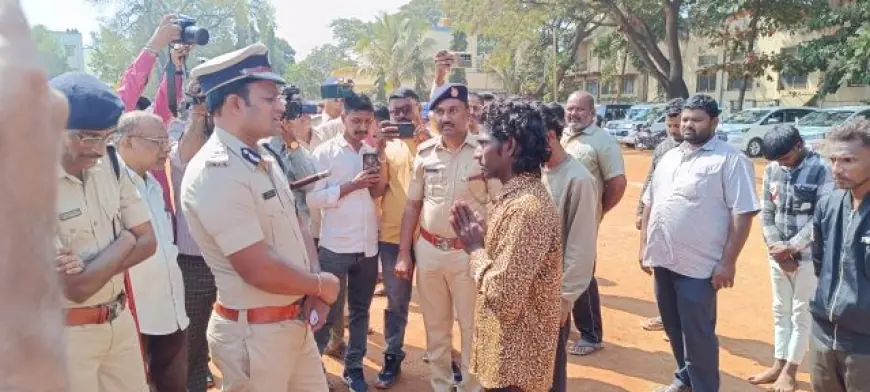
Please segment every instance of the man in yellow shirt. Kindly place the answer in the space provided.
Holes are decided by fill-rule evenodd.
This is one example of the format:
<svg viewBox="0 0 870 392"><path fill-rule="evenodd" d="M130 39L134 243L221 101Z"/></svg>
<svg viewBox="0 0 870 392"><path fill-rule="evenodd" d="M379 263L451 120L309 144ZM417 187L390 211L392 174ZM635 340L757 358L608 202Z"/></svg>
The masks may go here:
<svg viewBox="0 0 870 392"><path fill-rule="evenodd" d="M399 251L400 229L402 216L407 199L407 193L411 178L413 163L419 143L429 138L426 124L422 121L419 97L412 89L401 88L389 96L388 103L390 121L381 122L378 136L380 169L380 181L375 188L375 194L381 196L380 203L381 214L379 252L382 265L382 272L388 304L385 314L385 334L386 345L384 366L378 376L377 387L383 389L393 386L398 380L401 373L401 363L406 355L402 350L412 288L411 280L398 278L394 272ZM415 129L414 138L398 138L398 123L412 123Z"/></svg>

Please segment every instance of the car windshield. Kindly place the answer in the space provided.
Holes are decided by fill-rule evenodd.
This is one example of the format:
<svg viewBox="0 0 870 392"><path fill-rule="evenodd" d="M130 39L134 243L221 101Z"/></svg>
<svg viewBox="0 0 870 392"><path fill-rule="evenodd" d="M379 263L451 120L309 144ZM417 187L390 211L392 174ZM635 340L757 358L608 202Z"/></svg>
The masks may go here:
<svg viewBox="0 0 870 392"><path fill-rule="evenodd" d="M631 120L635 121L637 120L641 120L653 110L653 108L648 106L646 107L633 107L629 109L625 117L627 120Z"/></svg>
<svg viewBox="0 0 870 392"><path fill-rule="evenodd" d="M812 127L830 127L842 123L855 113L854 111L821 111L808 114L798 121L798 125Z"/></svg>
<svg viewBox="0 0 870 392"><path fill-rule="evenodd" d="M771 112L770 110L743 110L730 115L727 119L722 122L725 124L752 124L757 122L763 118L763 117Z"/></svg>

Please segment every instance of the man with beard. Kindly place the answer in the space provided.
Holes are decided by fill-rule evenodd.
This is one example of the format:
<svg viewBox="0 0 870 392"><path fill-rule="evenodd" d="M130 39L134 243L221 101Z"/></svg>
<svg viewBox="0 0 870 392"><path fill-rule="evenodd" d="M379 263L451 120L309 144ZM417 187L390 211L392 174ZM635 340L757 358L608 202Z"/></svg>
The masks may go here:
<svg viewBox="0 0 870 392"><path fill-rule="evenodd" d="M714 136L719 114L718 104L707 95L697 95L688 99L683 106L681 132L685 143L663 155L643 196L645 206L641 229L640 266L646 273L654 273L657 303L678 367L673 383L659 388L656 392L715 392L720 388L718 340L715 334L717 290L733 287L737 259L749 234L753 218L760 208L754 189L753 164L742 154Z"/></svg>
<svg viewBox="0 0 870 392"><path fill-rule="evenodd" d="M471 209L482 216L486 216L486 203L499 186L497 181L488 181L483 177L481 167L473 157L478 145L476 137L468 132L469 114L467 87L457 84L444 84L433 94L430 105L431 113L441 133L420 145L413 164L407 202L404 208L396 270L409 280L414 267L413 251L417 264L417 286L420 306L424 319L432 390L436 392L452 391L454 382L451 366L452 334L455 310L461 334L461 363L462 381L457 388L460 392L477 392L480 387L475 377L468 373L472 346L475 298L477 290L470 272L470 260L448 219L451 206L457 200L464 200ZM420 236L415 236L419 224Z"/></svg>
<svg viewBox="0 0 870 392"><path fill-rule="evenodd" d="M397 382L401 374L401 364L405 357L403 349L404 335L408 319L409 304L412 289L408 264L397 270L402 213L407 200L407 191L411 181L412 166L419 144L428 138L428 132L421 118L419 98L413 90L406 88L401 88L389 96L388 102L389 120L381 122L378 139L378 150L380 165L380 179L373 192L376 197L381 197L380 237L379 248L383 279L388 302L387 307L384 312L385 336L386 345L384 365L378 376L377 387L381 389L388 389ZM410 138L398 138L398 123L411 123L415 128L415 134Z"/></svg>
<svg viewBox="0 0 870 392"><path fill-rule="evenodd" d="M657 146L654 150L651 165L642 190L641 195L645 192L652 178L652 176L662 156L667 152L681 144L683 140L680 128L682 107L685 101L681 98L675 98L668 102L665 112L666 116L665 121L668 137ZM660 331L663 329L661 316L648 319L642 325L643 329L649 331ZM638 207L636 219L636 228L640 231L645 206L641 197L638 201Z"/></svg>
<svg viewBox="0 0 870 392"><path fill-rule="evenodd" d="M378 221L373 189L379 180L378 169L366 168L363 160L367 154L377 155L377 151L364 142L374 122L374 107L366 95L355 95L344 99L344 134L326 141L315 149L313 155L318 171L331 170L331 175L317 184L306 197L310 207L322 210L322 224L318 253L323 270L334 274L340 278L346 278L346 287L342 287L338 300L330 308L325 327L316 333L318 347L322 353L330 339L330 331L346 299L348 304L349 322L349 341L345 356L344 381L352 392L362 392L367 390L362 363L366 353L369 310L377 281L378 269Z"/></svg>
<svg viewBox="0 0 870 392"><path fill-rule="evenodd" d="M469 92L469 104L471 119L469 126L469 131L474 134L478 134L483 123L483 117L485 104L480 94L473 92Z"/></svg>
<svg viewBox="0 0 870 392"><path fill-rule="evenodd" d="M155 391L187 391L187 369L188 365L187 328L190 322L186 313L182 273L177 261L178 250L174 243L172 222L169 215L170 210L163 199L164 191L150 170L165 167L171 143L162 119L158 115L134 110L123 115L119 121L117 150L125 169L120 175L129 178L136 186L148 209L157 242L157 251L150 257L130 270L130 279L136 304L136 312L152 385Z"/></svg>
<svg viewBox="0 0 870 392"><path fill-rule="evenodd" d="M569 96L566 107L568 125L560 142L568 154L582 163L596 179L601 202L597 216L600 221L606 213L616 206L622 198L627 184L625 175L623 158L619 144L610 134L595 125L595 109L594 98L586 92L578 91ZM593 275L589 288L582 294L575 304L573 310L574 322L582 336L568 352L574 355L589 355L603 348L603 331L600 302L597 281Z"/></svg>
<svg viewBox="0 0 870 392"><path fill-rule="evenodd" d="M59 194L57 199L58 227L56 240L58 268L63 288L68 360L72 392L111 391L140 392L147 388L138 335L131 312L126 309L128 292L125 288L125 272L154 254L156 242L147 207L142 201L129 175L116 176L112 161L106 154L108 139L112 137L124 104L109 87L91 75L68 73L52 79L50 84L67 96L70 106L70 115L66 127L68 140L65 144L60 169L57 176Z"/></svg>
<svg viewBox="0 0 870 392"><path fill-rule="evenodd" d="M541 180L541 168L549 154L547 130L539 112L529 103L519 100L495 101L487 108L486 125L478 136L479 146L475 154L487 177L499 179L504 187L491 197L489 217L486 221L463 200L456 200L452 209L450 221L465 250L471 257L471 270L478 292L475 308L475 328L471 372L477 376L485 391L514 392L545 392L550 389L555 360L556 338L560 325L560 309L562 261L562 241L559 214L553 200Z"/></svg>
<svg viewBox="0 0 870 392"><path fill-rule="evenodd" d="M810 306L814 321L810 347L810 371L814 390L828 392L870 392L870 294L870 202L867 197L870 187L870 120L859 119L837 126L826 135L826 147L830 158L836 190L821 199L815 210L812 258L819 284Z"/></svg>

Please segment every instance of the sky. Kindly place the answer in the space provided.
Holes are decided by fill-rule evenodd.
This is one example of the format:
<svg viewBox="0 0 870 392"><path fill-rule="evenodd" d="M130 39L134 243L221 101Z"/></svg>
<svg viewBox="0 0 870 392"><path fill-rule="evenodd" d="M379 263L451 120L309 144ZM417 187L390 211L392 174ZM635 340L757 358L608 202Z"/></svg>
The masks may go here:
<svg viewBox="0 0 870 392"><path fill-rule="evenodd" d="M357 17L363 20L372 20L379 12L395 12L402 5L406 4L409 0L271 0L276 9L276 18L278 25L277 35L287 40L297 52L297 59L301 59L317 46L332 42L332 34L328 23L337 18ZM86 0L19 0L31 25L41 24L52 30L77 29L82 32L86 47L90 42L90 33L98 29L100 17L105 17L106 13L94 8Z"/></svg>

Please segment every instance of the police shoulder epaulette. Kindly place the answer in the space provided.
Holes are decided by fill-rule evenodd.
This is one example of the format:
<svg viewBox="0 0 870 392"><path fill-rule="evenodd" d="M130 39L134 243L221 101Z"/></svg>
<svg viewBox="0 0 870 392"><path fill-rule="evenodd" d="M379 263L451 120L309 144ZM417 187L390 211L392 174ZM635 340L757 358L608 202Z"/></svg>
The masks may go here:
<svg viewBox="0 0 870 392"><path fill-rule="evenodd" d="M426 140L422 143L418 145L417 151L420 152L433 147L438 143L440 142L440 139L437 137Z"/></svg>
<svg viewBox="0 0 870 392"><path fill-rule="evenodd" d="M227 167L229 162L229 155L226 146L221 144L211 150L209 157L206 160L206 167Z"/></svg>

